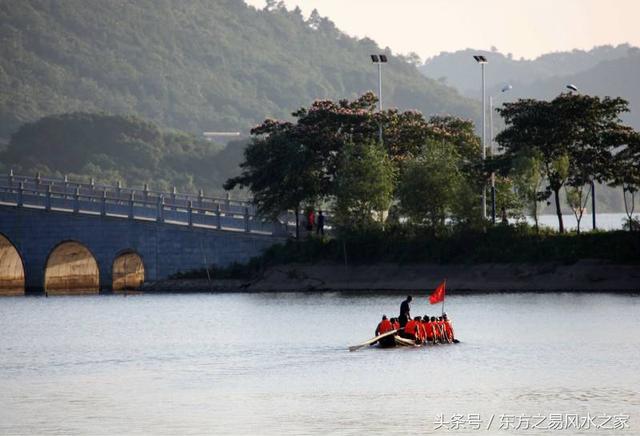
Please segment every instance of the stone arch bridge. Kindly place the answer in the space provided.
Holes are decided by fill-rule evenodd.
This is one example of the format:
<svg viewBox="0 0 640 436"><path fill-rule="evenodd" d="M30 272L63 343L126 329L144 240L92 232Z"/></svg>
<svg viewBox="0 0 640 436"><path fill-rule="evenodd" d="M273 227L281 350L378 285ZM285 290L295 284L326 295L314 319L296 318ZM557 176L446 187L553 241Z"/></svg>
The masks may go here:
<svg viewBox="0 0 640 436"><path fill-rule="evenodd" d="M288 219L272 222L260 218L250 203L204 196L201 191L198 196L150 191L147 186L139 191L119 186L103 186L92 183L76 183L63 179L15 176L11 174L0 178L0 295L22 295L26 293L70 294L108 292L139 288L142 283L165 279L178 272L201 268L210 265L225 266L235 262L243 262L260 254L268 247L285 239L288 234Z"/></svg>

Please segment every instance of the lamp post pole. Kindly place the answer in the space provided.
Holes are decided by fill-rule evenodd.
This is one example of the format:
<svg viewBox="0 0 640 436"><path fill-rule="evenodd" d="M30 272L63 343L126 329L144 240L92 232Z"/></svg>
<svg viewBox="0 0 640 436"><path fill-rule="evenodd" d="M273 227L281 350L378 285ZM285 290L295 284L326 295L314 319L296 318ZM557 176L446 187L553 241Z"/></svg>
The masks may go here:
<svg viewBox="0 0 640 436"><path fill-rule="evenodd" d="M482 124L483 122L482 131L482 155L483 163L486 159L486 98L485 75L485 62L481 63L482 77L482 107L483 115ZM482 198L482 202L483 218L487 218L486 203L486 183L483 187Z"/></svg>
<svg viewBox="0 0 640 436"><path fill-rule="evenodd" d="M373 54L370 55L372 62L377 64L378 68L378 103L379 111L381 114L383 109L382 88L382 64L388 62L388 57L384 54ZM379 125L379 141L382 145L383 139L383 133L382 122Z"/></svg>
<svg viewBox="0 0 640 436"><path fill-rule="evenodd" d="M488 62L485 56L479 55L475 55L474 58L481 66L482 86L482 158L484 163L486 156L486 99L485 76L485 66ZM484 220L487 216L486 203L486 180L483 184L482 193L482 214Z"/></svg>
<svg viewBox="0 0 640 436"><path fill-rule="evenodd" d="M489 123L490 127L490 135L489 139L490 143L490 155L493 156L495 155L494 139L494 123L493 119L494 109L494 99L491 95L489 99L490 109L490 119ZM491 176L491 199L492 203L491 207L492 217L492 223L495 224L496 222L496 200L495 177L495 172L492 171ZM512 89L512 85L507 85L501 89L501 93L507 92Z"/></svg>
<svg viewBox="0 0 640 436"><path fill-rule="evenodd" d="M381 113L383 108L382 89L382 63L378 62L378 88L379 106L379 110Z"/></svg>
<svg viewBox="0 0 640 436"><path fill-rule="evenodd" d="M383 109L382 88L382 62L378 62L378 89L379 107L379 111L381 114ZM383 138L382 137L383 134L382 129L382 125L380 122L379 127L379 141L382 145Z"/></svg>
<svg viewBox="0 0 640 436"><path fill-rule="evenodd" d="M491 214L492 224L496 225L496 198L495 177L495 173L493 170L491 173ZM490 144L490 156L493 157L494 155L494 140L493 109L493 96L490 96L489 100L490 106L490 138L489 136Z"/></svg>

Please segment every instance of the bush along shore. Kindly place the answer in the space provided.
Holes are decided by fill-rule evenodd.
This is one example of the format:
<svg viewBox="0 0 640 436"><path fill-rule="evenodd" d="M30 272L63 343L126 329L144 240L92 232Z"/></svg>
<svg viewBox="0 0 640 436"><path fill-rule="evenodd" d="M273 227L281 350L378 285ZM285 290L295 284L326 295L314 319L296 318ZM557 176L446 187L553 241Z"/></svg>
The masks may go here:
<svg viewBox="0 0 640 436"><path fill-rule="evenodd" d="M420 229L400 227L374 231L344 232L336 238L309 238L272 246L262 255L245 264L236 264L223 268L213 266L177 274L168 281L147 284L146 290L159 292L226 291L370 291L417 290L432 287L444 278L448 278L448 288L452 291L623 291L640 292L640 232L620 231L558 234L554 232L535 232L531 227L523 226L495 226L484 232L455 232L437 236Z"/></svg>

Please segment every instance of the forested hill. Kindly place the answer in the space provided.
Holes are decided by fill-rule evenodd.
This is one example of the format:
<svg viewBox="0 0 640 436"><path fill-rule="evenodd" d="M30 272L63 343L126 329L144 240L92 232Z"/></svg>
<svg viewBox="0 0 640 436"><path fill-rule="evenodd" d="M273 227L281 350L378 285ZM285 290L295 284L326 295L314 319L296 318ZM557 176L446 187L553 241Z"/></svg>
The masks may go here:
<svg viewBox="0 0 640 436"><path fill-rule="evenodd" d="M7 137L23 123L52 113L101 111L142 116L164 126L198 133L208 130L245 131L266 117L288 117L292 111L319 98L350 98L377 87L377 72L368 55L382 51L372 40L349 37L336 28L332 22L315 14L305 20L300 11L271 6L269 10L257 10L240 0L0 0L0 138ZM421 75L415 66L398 57L392 57L383 74L385 105L419 109L427 114L445 112L476 119L480 105L459 96L457 92Z"/></svg>

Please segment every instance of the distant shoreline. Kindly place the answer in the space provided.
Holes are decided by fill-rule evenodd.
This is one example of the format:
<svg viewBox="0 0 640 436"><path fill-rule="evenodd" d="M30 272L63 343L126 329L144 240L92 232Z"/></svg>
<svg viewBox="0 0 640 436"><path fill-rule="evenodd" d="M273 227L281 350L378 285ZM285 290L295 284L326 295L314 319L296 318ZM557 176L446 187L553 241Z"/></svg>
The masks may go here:
<svg viewBox="0 0 640 436"><path fill-rule="evenodd" d="M552 263L536 264L518 264L488 263L471 265L459 264L414 264L400 265L385 263L351 266L335 264L292 264L275 266L267 269L261 277L254 279L209 280L205 279L173 279L147 283L143 287L142 291L147 293L236 292L311 292L315 291L374 292L412 292L432 289L443 279L447 278L447 289L453 293L540 292L640 292L640 265L620 265L597 260L584 260L571 264Z"/></svg>

